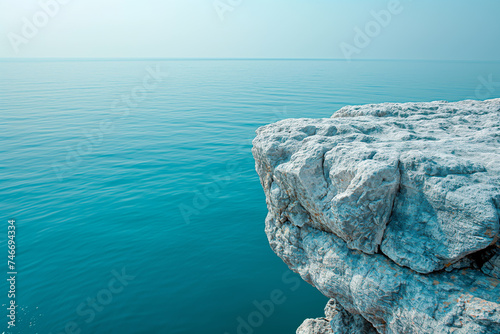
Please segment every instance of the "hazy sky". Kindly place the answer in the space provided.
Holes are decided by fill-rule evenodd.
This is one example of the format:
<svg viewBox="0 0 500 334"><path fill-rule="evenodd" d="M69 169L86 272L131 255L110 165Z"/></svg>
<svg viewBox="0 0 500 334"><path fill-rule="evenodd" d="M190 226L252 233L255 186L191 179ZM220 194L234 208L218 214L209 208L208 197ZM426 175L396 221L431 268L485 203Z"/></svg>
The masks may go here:
<svg viewBox="0 0 500 334"><path fill-rule="evenodd" d="M0 0L0 57L89 57L242 58L340 58L349 57L353 59L432 59L455 60L500 60L500 0L400 0L371 0L179 0L59 0L62 4L54 0Z"/></svg>

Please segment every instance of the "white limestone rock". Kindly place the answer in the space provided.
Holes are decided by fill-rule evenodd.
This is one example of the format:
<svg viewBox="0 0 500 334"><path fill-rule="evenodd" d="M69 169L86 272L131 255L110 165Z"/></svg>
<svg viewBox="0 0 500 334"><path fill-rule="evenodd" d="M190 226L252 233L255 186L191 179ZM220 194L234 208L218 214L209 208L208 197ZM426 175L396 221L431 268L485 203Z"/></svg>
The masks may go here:
<svg viewBox="0 0 500 334"><path fill-rule="evenodd" d="M500 295L497 278L500 261L492 250L499 234L500 192L500 99L486 101L438 102L371 105L344 107L328 119L297 119L281 121L258 129L253 148L257 171L264 189L269 212L266 222L266 231L272 248L290 267L327 296L334 298L350 313L360 315L374 325L379 333L500 333Z"/></svg>
<svg viewBox="0 0 500 334"><path fill-rule="evenodd" d="M481 102L477 101L386 104L342 108L329 119L301 119L285 120L260 128L253 149L258 171L268 199L270 212L299 226L306 224L327 232L332 232L344 240L349 248L373 254L380 250L398 264L422 273L428 273L445 268L465 257L494 243L499 233L500 181L500 99Z"/></svg>
<svg viewBox="0 0 500 334"><path fill-rule="evenodd" d="M334 334L334 333L331 328L328 320L324 318L319 318L317 319L306 319L297 330L295 334Z"/></svg>
<svg viewBox="0 0 500 334"><path fill-rule="evenodd" d="M345 309L333 299L330 299L325 308L325 317L314 319L306 319L298 329L296 333L299 334L375 334L377 333L373 326L360 315L348 313Z"/></svg>

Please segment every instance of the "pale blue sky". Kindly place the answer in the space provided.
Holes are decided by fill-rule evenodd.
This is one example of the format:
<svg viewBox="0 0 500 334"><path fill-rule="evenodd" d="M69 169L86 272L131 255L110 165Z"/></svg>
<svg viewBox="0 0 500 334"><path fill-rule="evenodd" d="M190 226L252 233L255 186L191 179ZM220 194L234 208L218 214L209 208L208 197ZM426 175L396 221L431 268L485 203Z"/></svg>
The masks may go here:
<svg viewBox="0 0 500 334"><path fill-rule="evenodd" d="M121 0L59 0L68 3L54 9L51 17L41 12L40 3L52 3L57 0L0 0L0 57L105 57L214 58L344 58L348 47L347 56L354 59L431 59L454 60L500 60L500 0L402 0L390 18L384 17L383 26L375 20L372 11L388 10L395 0L302 0L143 0L139 1ZM367 26L372 29L368 42L362 39L356 45L356 26L364 31ZM25 28L36 21L40 27L35 31ZM219 11L226 10L218 13L213 3L219 3Z"/></svg>

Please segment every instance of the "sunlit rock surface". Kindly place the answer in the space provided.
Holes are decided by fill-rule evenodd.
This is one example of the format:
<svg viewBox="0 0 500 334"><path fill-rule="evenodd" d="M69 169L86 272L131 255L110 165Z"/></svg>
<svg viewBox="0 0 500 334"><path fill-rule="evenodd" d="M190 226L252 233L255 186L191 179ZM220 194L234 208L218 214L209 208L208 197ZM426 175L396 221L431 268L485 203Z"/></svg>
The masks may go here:
<svg viewBox="0 0 500 334"><path fill-rule="evenodd" d="M266 221L266 231L271 247L291 268L326 295L338 301L347 312L360 315L374 326L379 333L500 333L500 280L500 254L498 246L500 199L500 99L483 101L442 102L367 105L344 107L328 119L288 119L258 129L253 150L258 174L265 192L269 212Z"/></svg>

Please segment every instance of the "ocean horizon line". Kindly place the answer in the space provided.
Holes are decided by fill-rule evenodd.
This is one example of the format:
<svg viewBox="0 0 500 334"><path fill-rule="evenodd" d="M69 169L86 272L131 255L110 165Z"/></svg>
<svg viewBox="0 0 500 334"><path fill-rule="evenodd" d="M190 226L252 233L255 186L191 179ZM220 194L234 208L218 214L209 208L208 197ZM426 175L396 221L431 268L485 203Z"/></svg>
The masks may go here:
<svg viewBox="0 0 500 334"><path fill-rule="evenodd" d="M424 62L456 62L479 63L498 63L500 60L481 60L429 59L384 59L380 58L368 59L355 59L333 58L214 58L204 57L200 58L188 57L183 58L173 57L9 57L5 58L0 58L0 61L5 62L41 61L325 61L362 62L377 61Z"/></svg>

